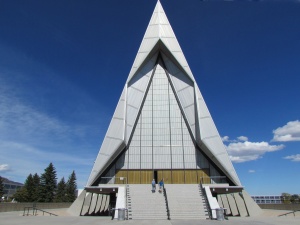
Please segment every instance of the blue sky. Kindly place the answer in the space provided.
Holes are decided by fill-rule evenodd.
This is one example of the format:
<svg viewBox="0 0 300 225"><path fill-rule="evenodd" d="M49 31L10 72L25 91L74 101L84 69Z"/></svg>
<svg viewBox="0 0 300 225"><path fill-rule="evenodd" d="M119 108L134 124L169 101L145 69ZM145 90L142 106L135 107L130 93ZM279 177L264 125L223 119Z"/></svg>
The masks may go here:
<svg viewBox="0 0 300 225"><path fill-rule="evenodd" d="M66 1L62 0L40 1L2 0L0 4L0 175L23 183L29 173L41 174L51 161L56 168L58 179L67 178L74 169L77 175L79 189L85 185L140 44L155 6L156 0ZM278 194L284 192L299 194L300 181L298 174L300 170L300 87L300 63L300 1L219 1L179 0L175 1L161 0L162 4L218 129L228 150L242 184L251 195Z"/></svg>

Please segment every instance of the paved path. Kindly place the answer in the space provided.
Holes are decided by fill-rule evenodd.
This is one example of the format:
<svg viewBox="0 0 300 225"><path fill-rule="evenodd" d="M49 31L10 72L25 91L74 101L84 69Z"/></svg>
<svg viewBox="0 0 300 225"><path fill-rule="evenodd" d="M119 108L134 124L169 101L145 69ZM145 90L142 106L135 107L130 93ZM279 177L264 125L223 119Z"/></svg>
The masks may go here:
<svg viewBox="0 0 300 225"><path fill-rule="evenodd" d="M300 225L300 217L279 217L273 216L277 213L271 213L271 211L267 211L263 216L257 217L249 218L251 217L242 218L238 217L223 221L209 220L142 220L127 220L123 221L113 220L107 217L75 217L66 215L64 210L60 210L56 211L52 210L50 211L55 212L61 216L56 217L52 216L22 216L22 212L6 212L0 213L0 225L51 225L55 224L64 225L106 225L115 224L146 225L222 225L265 225L282 225L286 224L291 225Z"/></svg>

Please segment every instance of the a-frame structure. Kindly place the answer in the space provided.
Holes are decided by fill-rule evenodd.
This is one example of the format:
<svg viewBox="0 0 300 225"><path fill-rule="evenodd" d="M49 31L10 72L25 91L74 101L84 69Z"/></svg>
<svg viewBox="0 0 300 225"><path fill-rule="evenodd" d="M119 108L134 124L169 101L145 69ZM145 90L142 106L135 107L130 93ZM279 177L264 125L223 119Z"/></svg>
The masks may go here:
<svg viewBox="0 0 300 225"><path fill-rule="evenodd" d="M164 177L166 183L197 183L201 177L216 177L225 176L228 182L233 185L240 185L240 182L200 91L170 24L160 2L158 1L141 44L112 119L86 186L92 186L107 182L100 177L128 177L128 183L149 183L153 177L157 178Z"/></svg>
<svg viewBox="0 0 300 225"><path fill-rule="evenodd" d="M201 183L206 193L206 198L209 203L211 211L220 207L231 208L230 215L250 216L260 212L259 207L254 203L249 195L244 191L204 100L175 35L160 2L158 1L130 72L103 142L84 191L70 207L70 212L75 215L107 215L109 207L118 208L126 208L131 200L128 196L128 184L132 186L132 190L143 190L143 184L150 184L153 178L157 181L163 179L171 191L174 185L184 185L183 189L189 193L189 188ZM157 218L156 205L152 208L147 204L149 211L153 210L153 216ZM186 205L199 201L190 196L191 201L187 199ZM148 190L136 202L143 203ZM145 206L135 205L137 211ZM149 202L155 202L153 197L149 196ZM185 210L190 214L190 206ZM132 185L140 185L135 189ZM200 194L196 191L195 198ZM173 206L173 213L177 206ZM195 212L195 216L200 214Z"/></svg>

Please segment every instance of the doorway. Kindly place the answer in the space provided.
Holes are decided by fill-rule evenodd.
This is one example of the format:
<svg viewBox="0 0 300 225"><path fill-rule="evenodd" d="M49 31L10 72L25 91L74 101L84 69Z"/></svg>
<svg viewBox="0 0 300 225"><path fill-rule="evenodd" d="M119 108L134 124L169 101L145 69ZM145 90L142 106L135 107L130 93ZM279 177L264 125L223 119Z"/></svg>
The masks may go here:
<svg viewBox="0 0 300 225"><path fill-rule="evenodd" d="M153 176L153 180L154 178L156 183L158 182L158 171L156 170L154 170Z"/></svg>

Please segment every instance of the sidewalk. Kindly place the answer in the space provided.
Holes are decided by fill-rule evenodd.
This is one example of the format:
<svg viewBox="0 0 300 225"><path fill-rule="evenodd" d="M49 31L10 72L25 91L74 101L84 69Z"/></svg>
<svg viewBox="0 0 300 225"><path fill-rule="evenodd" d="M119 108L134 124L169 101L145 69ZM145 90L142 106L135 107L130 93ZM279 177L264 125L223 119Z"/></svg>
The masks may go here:
<svg viewBox="0 0 300 225"><path fill-rule="evenodd" d="M21 224L26 225L51 225L55 224L66 225L80 225L119 224L142 225L218 225L222 224L239 225L280 225L284 224L295 225L300 225L300 217L277 217L276 215L284 213L284 211L268 210L264 210L264 212L261 216L257 217L229 217L229 220L220 221L212 220L124 220L126 221L111 220L111 217L79 217L69 216L66 211L66 209L60 209L58 210L48 210L50 211L59 215L60 216L22 216L24 212L6 212L0 213L0 225L17 225Z"/></svg>

